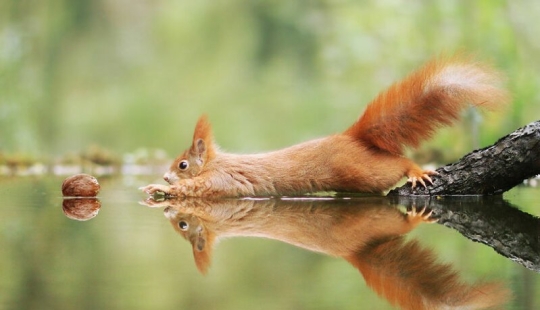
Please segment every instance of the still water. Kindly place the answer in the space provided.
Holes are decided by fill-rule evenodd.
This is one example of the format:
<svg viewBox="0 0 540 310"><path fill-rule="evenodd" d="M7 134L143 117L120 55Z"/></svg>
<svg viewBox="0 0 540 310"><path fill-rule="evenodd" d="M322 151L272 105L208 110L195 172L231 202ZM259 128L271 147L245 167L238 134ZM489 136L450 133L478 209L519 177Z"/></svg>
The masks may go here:
<svg viewBox="0 0 540 310"><path fill-rule="evenodd" d="M136 188L159 180L127 177L99 178L102 189L98 200L89 206L93 212L85 222L64 214L60 188L63 178L51 177L0 178L0 193L4 199L0 211L0 309L396 309L368 286L358 269L339 256L346 256L349 250L369 241L366 236L379 236L372 227L385 226L385 230L399 231L401 217L409 202L388 203L377 198L325 199L232 200L215 202L191 202L144 204L146 196ZM482 218L457 210L474 204L489 212L490 204L495 204L491 210L501 213L500 201L474 199L439 208L453 208L451 212L435 210L440 219L438 223L422 223L403 238L390 236L391 241L413 242L456 271L460 281L471 284L481 281L498 281L509 287L514 297L504 309L540 309L540 274L530 269L537 268L540 227L537 218L540 213L540 188L519 187L505 194L503 207L525 216L529 226L521 232L515 230L505 231L505 237L513 233L520 237L533 231L532 238L522 241L537 255L525 263L516 257L509 259L497 253L491 246L472 241L458 232L463 222L451 222L448 218L454 217L474 223L483 223ZM490 242L500 251L520 252L521 248L508 249L496 236L499 225L483 226L487 235L477 232L468 236ZM199 242L197 228L202 223L215 234ZM184 228L195 232L186 236L192 244L182 236ZM384 272L397 267L383 264L380 271ZM420 210L425 201L412 202ZM208 250L202 258L198 247ZM377 225L365 225L367 217ZM249 222L249 216L259 219ZM336 214L336 209L347 210Z"/></svg>

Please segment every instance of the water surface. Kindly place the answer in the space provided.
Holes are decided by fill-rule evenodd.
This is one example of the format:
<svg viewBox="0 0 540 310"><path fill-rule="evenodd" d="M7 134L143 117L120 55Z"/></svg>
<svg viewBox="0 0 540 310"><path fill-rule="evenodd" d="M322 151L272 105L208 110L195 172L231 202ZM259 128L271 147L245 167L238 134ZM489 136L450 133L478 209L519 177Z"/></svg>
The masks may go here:
<svg viewBox="0 0 540 310"><path fill-rule="evenodd" d="M73 220L63 213L60 188L63 178L53 177L0 178L0 192L4 203L0 210L0 270L0 309L11 309L180 309L393 309L388 302L369 289L358 271L344 260L303 249L280 241L258 238L230 237L219 242L214 248L210 267L205 277L199 273L194 261L191 245L179 235L164 214L165 207L147 207L139 203L146 198L144 194L137 191L138 187L157 180L127 177L99 178L102 188L99 198L100 207L96 216L86 221ZM457 231L440 224L422 224L406 236L433 250L440 261L453 265L465 282L473 283L481 279L503 281L513 292L516 298L508 305L508 309L536 309L540 307L540 274L496 253L491 247L467 239ZM504 199L520 210L535 216L540 215L540 188L519 187L506 194Z"/></svg>

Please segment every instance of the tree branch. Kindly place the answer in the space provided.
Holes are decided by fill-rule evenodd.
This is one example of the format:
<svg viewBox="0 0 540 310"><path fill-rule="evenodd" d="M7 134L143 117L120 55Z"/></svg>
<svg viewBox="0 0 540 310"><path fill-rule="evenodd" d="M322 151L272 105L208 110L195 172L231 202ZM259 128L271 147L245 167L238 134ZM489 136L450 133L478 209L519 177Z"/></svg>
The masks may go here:
<svg viewBox="0 0 540 310"><path fill-rule="evenodd" d="M493 145L470 153L456 162L436 169L439 175L434 177L434 183L424 188L419 186L414 189L408 184L390 191L388 195L393 196L427 195L432 196L459 195L499 195L519 184L524 180L540 174L540 121L535 121L500 139Z"/></svg>

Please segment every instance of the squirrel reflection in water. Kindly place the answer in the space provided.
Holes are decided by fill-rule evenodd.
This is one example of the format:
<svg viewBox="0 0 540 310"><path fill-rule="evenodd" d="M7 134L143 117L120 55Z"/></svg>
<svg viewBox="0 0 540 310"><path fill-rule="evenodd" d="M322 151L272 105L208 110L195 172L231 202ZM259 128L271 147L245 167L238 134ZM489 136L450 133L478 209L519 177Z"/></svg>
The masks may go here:
<svg viewBox="0 0 540 310"><path fill-rule="evenodd" d="M331 200L314 199L300 200L266 199L262 200L244 199L209 200L195 199L155 201L148 200L147 204L154 206L167 206L164 212L176 231L192 244L196 264L201 273L206 273L210 264L213 246L220 238L238 236L252 236L279 240L309 250L343 258L359 270L370 287L391 303L405 309L481 309L499 306L508 299L509 293L501 283L483 283L471 285L462 282L457 273L450 265L438 263L432 251L421 247L416 240L405 240L404 235L423 222L436 222L425 209L413 209L404 213L381 198L362 199L361 203L354 200L335 199Z"/></svg>

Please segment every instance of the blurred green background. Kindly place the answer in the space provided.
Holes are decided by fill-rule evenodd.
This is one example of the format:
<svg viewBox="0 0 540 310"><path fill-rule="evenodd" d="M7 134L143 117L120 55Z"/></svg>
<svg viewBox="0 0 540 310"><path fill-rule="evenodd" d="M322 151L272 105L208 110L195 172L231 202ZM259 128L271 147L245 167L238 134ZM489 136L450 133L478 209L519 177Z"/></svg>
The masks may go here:
<svg viewBox="0 0 540 310"><path fill-rule="evenodd" d="M373 1L247 1L198 1L58 0L36 1L1 0L0 8L0 154L17 154L45 160L50 160L97 145L116 154L124 154L140 148L160 148L173 157L189 144L193 127L199 115L207 113L214 126L217 142L227 151L250 152L274 149L343 130L359 116L368 102L380 91L436 55L465 51L491 62L508 76L508 86L513 95L513 103L503 111L481 115L479 144L483 146L540 117L538 86L540 81L539 38L540 1ZM441 148L450 157L458 157L471 150L470 119L479 119L472 114L461 125L445 130L423 148Z"/></svg>

